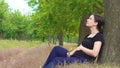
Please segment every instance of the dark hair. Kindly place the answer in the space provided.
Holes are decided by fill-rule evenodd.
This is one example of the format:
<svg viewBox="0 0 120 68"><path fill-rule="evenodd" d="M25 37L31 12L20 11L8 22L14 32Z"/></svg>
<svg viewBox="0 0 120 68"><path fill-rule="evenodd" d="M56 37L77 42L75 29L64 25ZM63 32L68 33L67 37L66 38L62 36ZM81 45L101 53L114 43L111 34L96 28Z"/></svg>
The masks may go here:
<svg viewBox="0 0 120 68"><path fill-rule="evenodd" d="M103 34L103 27L104 23L105 23L103 18L100 16L95 14L91 14L94 15L95 22L98 22L97 28L101 34L102 32Z"/></svg>

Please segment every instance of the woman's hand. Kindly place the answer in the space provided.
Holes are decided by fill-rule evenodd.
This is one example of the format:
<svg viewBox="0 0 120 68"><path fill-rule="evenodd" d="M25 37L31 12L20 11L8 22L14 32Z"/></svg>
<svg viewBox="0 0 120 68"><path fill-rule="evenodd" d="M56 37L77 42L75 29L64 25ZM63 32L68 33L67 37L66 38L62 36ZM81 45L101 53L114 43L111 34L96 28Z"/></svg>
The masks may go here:
<svg viewBox="0 0 120 68"><path fill-rule="evenodd" d="M81 45L72 51L67 53L67 57L71 57L76 51L82 50L83 46Z"/></svg>
<svg viewBox="0 0 120 68"><path fill-rule="evenodd" d="M68 52L67 55L67 57L71 57L72 53L70 52Z"/></svg>
<svg viewBox="0 0 120 68"><path fill-rule="evenodd" d="M75 52L77 50L73 50L73 51L67 53L67 57L71 57Z"/></svg>
<svg viewBox="0 0 120 68"><path fill-rule="evenodd" d="M69 51L67 54L67 57L70 57L71 56Z"/></svg>

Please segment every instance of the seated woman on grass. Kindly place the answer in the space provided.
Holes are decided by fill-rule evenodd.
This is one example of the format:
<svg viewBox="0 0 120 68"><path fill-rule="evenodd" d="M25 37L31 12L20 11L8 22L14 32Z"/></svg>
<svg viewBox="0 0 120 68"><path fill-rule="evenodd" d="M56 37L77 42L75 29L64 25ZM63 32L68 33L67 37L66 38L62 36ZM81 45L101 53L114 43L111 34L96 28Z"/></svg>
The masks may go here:
<svg viewBox="0 0 120 68"><path fill-rule="evenodd" d="M62 65L69 64L75 62L81 63L88 62L93 62L99 54L100 50L101 52L101 48L103 45L104 41L103 36L101 31L102 29L103 24L104 26L104 21L102 17L98 16L99 15L92 14L87 20L86 25L90 30L91 33L85 36L85 37L80 45L76 48L70 52L67 52L69 51L59 46L55 46L52 50L47 59L44 65L43 64L43 68L56 68L57 65Z"/></svg>

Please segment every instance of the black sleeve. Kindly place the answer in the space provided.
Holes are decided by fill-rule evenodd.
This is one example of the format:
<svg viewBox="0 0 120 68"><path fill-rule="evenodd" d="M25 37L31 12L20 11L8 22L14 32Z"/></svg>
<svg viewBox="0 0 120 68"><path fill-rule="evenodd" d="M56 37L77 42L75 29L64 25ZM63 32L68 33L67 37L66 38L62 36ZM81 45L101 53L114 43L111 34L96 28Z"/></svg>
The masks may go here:
<svg viewBox="0 0 120 68"><path fill-rule="evenodd" d="M94 43L96 41L101 41L103 43L104 42L103 35L102 34L98 34L94 39Z"/></svg>

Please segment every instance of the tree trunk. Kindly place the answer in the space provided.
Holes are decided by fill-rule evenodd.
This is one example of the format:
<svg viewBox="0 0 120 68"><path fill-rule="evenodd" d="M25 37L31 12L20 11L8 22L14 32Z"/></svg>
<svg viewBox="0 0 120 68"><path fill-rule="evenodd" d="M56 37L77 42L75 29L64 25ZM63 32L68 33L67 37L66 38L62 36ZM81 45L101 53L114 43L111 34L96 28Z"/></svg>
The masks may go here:
<svg viewBox="0 0 120 68"><path fill-rule="evenodd" d="M42 42L45 42L45 37L42 37Z"/></svg>
<svg viewBox="0 0 120 68"><path fill-rule="evenodd" d="M62 46L63 46L63 32L60 32L58 36L59 45Z"/></svg>
<svg viewBox="0 0 120 68"><path fill-rule="evenodd" d="M106 20L104 28L105 28L104 31L105 45L104 46L102 55L100 61L103 62L115 63L119 64L120 62L120 51L119 53L120 49L120 34L119 36L120 32L120 3L119 5L120 1L120 0L105 0L105 20Z"/></svg>
<svg viewBox="0 0 120 68"><path fill-rule="evenodd" d="M86 24L85 26L86 22L87 16L83 16L81 22L79 26L79 34L78 43L78 47L80 45L84 38L89 32L89 30L86 26Z"/></svg>
<svg viewBox="0 0 120 68"><path fill-rule="evenodd" d="M57 40L56 36L53 36L53 44L57 45L56 44Z"/></svg>
<svg viewBox="0 0 120 68"><path fill-rule="evenodd" d="M23 39L22 38L21 34L22 32L18 30L17 33L17 39L19 40Z"/></svg>

